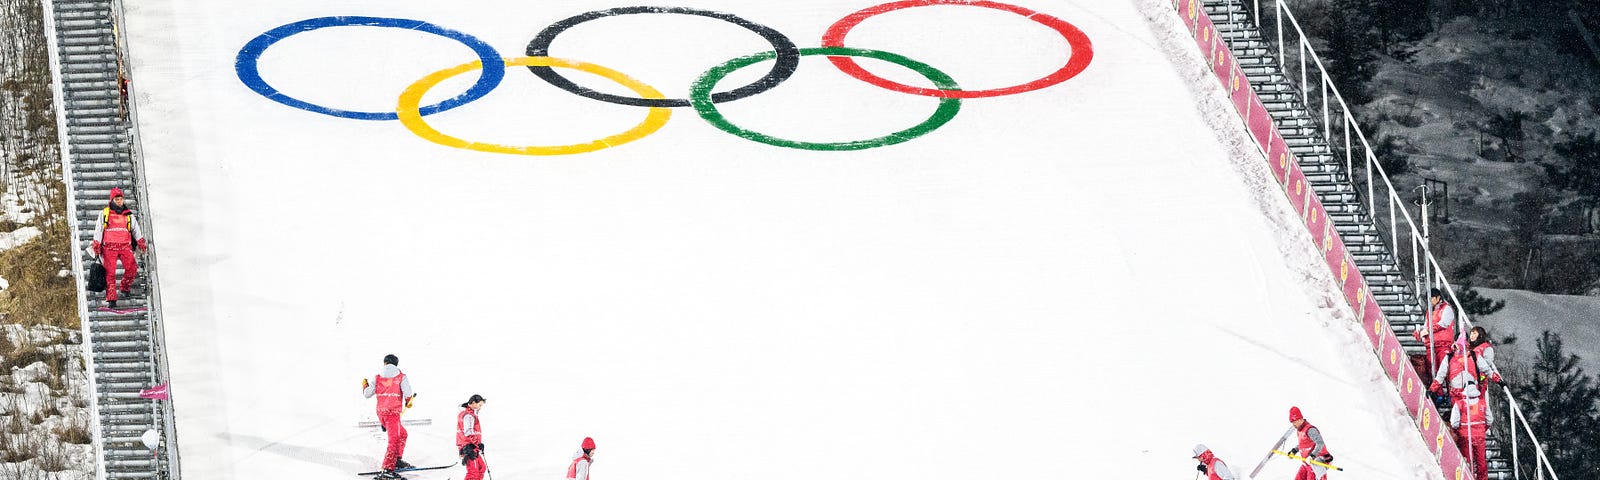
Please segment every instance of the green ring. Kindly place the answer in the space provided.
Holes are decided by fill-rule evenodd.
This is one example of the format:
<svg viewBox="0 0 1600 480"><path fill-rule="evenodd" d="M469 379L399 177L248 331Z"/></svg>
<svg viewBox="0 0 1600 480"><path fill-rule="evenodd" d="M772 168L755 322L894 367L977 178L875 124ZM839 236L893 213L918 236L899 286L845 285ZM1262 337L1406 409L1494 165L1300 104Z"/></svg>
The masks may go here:
<svg viewBox="0 0 1600 480"><path fill-rule="evenodd" d="M718 110L711 97L717 83L733 71L766 60L774 59L777 52L767 51L736 58L705 72L692 85L689 98L699 116L718 129L746 139L774 146L820 151L845 151L860 150L902 143L924 135L940 127L952 119L959 111L961 101L957 98L941 98L937 109L930 118L910 128L878 138L843 142L806 142L783 139L741 128L726 119ZM828 55L872 58L897 64L913 70L931 81L941 90L960 90L959 86L950 76L931 66L897 54L876 50L842 47L800 48L800 56Z"/></svg>

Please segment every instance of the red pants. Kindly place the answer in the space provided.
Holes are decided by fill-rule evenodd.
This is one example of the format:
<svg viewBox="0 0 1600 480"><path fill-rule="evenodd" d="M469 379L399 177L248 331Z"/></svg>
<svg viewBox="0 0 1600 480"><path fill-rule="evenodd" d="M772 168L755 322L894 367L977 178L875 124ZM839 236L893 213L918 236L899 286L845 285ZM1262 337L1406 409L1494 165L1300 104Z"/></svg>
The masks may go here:
<svg viewBox="0 0 1600 480"><path fill-rule="evenodd" d="M1484 437L1466 435L1466 428L1457 428L1456 436L1463 461L1470 462L1475 468L1475 479L1480 480L1487 480L1486 441ZM1476 433L1484 433L1480 427Z"/></svg>
<svg viewBox="0 0 1600 480"><path fill-rule="evenodd" d="M1326 469L1322 467L1305 464L1304 463L1296 475L1295 480L1326 480Z"/></svg>
<svg viewBox="0 0 1600 480"><path fill-rule="evenodd" d="M106 270L106 291L105 298L108 302L117 300L118 290L131 290L138 268L131 244L108 244L102 245L102 263ZM121 262L124 272L120 287L116 281L116 270L118 261Z"/></svg>
<svg viewBox="0 0 1600 480"><path fill-rule="evenodd" d="M1428 376L1423 379L1426 382L1430 381L1438 368L1449 368L1443 363L1448 359L1453 341L1435 341L1431 347L1431 356L1429 359L1429 369ZM1429 350L1425 350L1425 355L1428 351Z"/></svg>
<svg viewBox="0 0 1600 480"><path fill-rule="evenodd" d="M390 470L395 468L396 460L402 457L407 437L407 433L402 424L399 412L387 413L379 412L379 421L386 431L388 436L387 449L384 458L382 469Z"/></svg>
<svg viewBox="0 0 1600 480"><path fill-rule="evenodd" d="M480 454L472 460L466 462L466 466L467 472L463 480L482 480L487 469L486 463L480 452Z"/></svg>

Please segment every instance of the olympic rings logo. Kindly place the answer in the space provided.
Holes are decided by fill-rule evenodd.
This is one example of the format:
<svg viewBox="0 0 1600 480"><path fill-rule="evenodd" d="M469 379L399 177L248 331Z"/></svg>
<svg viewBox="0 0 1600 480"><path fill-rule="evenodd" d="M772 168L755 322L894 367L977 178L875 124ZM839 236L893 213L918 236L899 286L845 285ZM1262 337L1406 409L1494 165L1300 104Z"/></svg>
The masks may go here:
<svg viewBox="0 0 1600 480"><path fill-rule="evenodd" d="M846 16L828 28L819 47L800 48L779 31L732 14L685 7L632 6L587 12L546 26L526 47L525 56L507 58L482 40L462 32L424 21L396 18L352 16L314 18L279 26L252 39L239 51L235 65L237 75L247 87L266 98L286 106L335 117L362 120L397 120L415 135L437 144L476 151L529 155L556 155L584 153L620 145L651 135L667 123L674 107L693 107L698 115L717 129L742 138L774 146L819 151L861 150L906 142L933 131L952 120L960 110L961 100L1009 95L1042 89L1064 82L1082 72L1093 59L1092 43L1082 31L1064 20L1015 5L985 0L901 0L869 7ZM278 91L261 77L258 61L266 50L280 40L307 31L340 26L363 26L405 29L433 34L463 43L478 56L476 60L429 74L404 89L393 112L369 112L346 110L305 102ZM957 5L987 8L1023 16L1060 34L1071 48L1068 61L1055 71L1037 80L1008 87L983 90L965 90L950 76L932 66L895 53L844 46L847 34L864 20L887 12L931 5ZM735 125L719 112L717 104L746 98L774 88L792 76L804 56L824 56L839 70L871 85L906 94L938 98L938 107L929 118L910 128L881 137L843 142L809 142L775 137ZM704 72L693 82L686 98L668 98L656 89L615 70L590 63L547 56L551 45L562 32L582 23L620 15L672 14L700 16L729 22L759 35L772 46L772 50L735 58ZM543 81L572 93L603 102L648 108L644 119L631 129L586 143L550 146L511 146L466 140L436 130L423 117L459 107L487 95L503 81L507 67L524 67ZM928 79L936 88L913 87L882 78L863 69L853 57L873 58L903 66ZM474 70L481 71L478 80L463 93L431 105L419 105L429 90L448 79ZM631 97L603 93L577 85L559 73L558 69L580 70L614 82L637 94ZM765 75L750 84L724 91L716 91L720 82L734 71L770 60L773 65Z"/></svg>

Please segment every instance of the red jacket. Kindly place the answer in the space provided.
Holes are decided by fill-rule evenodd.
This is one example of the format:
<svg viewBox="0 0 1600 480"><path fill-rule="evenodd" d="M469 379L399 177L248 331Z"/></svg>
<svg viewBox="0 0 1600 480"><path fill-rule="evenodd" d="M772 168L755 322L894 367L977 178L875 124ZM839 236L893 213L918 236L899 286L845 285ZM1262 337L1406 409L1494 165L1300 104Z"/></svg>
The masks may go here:
<svg viewBox="0 0 1600 480"><path fill-rule="evenodd" d="M1487 402L1481 397L1475 398L1463 398L1456 400L1453 406L1452 417L1452 425L1456 427L1458 437L1469 438L1480 443L1485 438L1488 425L1488 417Z"/></svg>
<svg viewBox="0 0 1600 480"><path fill-rule="evenodd" d="M1207 480L1226 480L1234 478L1224 462L1215 457L1214 453L1208 450L1203 453L1198 459L1206 465ZM1229 476L1225 479L1224 477L1220 476L1221 472L1228 472Z"/></svg>
<svg viewBox="0 0 1600 480"><path fill-rule="evenodd" d="M1329 451L1324 443L1323 445L1320 431L1306 420L1298 430L1298 444L1297 446L1299 454L1307 458L1314 458L1325 455L1329 455ZM1317 448L1319 444L1322 444L1320 449Z"/></svg>
<svg viewBox="0 0 1600 480"><path fill-rule="evenodd" d="M570 465L565 478L576 480L589 480L588 472L591 459L580 450Z"/></svg>
<svg viewBox="0 0 1600 480"><path fill-rule="evenodd" d="M472 407L465 407L458 415L456 442L458 448L467 444L477 444L482 443L482 436L481 423L478 418L477 412Z"/></svg>
<svg viewBox="0 0 1600 480"><path fill-rule="evenodd" d="M398 414L403 412L404 402L402 387L405 377L404 372L390 378L385 378L380 375L375 376L374 384L377 401L377 411L380 415L385 414Z"/></svg>
<svg viewBox="0 0 1600 480"><path fill-rule="evenodd" d="M1437 348L1441 345L1446 347L1455 341L1454 325L1455 321L1453 311L1448 303L1440 302L1427 313L1428 325L1432 338L1431 343ZM1422 329L1413 333L1420 339L1427 341L1427 337L1423 335ZM1443 318L1446 312L1450 313L1449 321ZM1445 325L1440 325L1441 321L1445 321Z"/></svg>
<svg viewBox="0 0 1600 480"><path fill-rule="evenodd" d="M105 211L104 244L127 244L132 243L132 236L129 230L129 223L132 218L131 211L126 214L122 214L108 207Z"/></svg>

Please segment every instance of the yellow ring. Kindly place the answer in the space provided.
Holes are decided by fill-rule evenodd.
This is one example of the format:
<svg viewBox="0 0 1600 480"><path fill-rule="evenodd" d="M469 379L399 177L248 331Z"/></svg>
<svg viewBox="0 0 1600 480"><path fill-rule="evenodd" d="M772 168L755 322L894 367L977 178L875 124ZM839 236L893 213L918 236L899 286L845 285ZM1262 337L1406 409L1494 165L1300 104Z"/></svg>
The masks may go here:
<svg viewBox="0 0 1600 480"><path fill-rule="evenodd" d="M423 96L440 82L457 75L482 68L481 61L474 61L428 74L407 88L400 96L397 111L400 122L415 135L434 143L452 147L485 152L527 155L559 155L591 152L630 142L651 134L663 127L671 115L671 109L663 107L651 107L643 122L624 132L586 143L556 146L512 146L470 141L447 135L438 131L423 120L419 107ZM615 82L648 99L661 99L665 96L652 87L614 70L593 64L551 57L519 57L505 59L505 67L524 66L570 68L594 74Z"/></svg>

